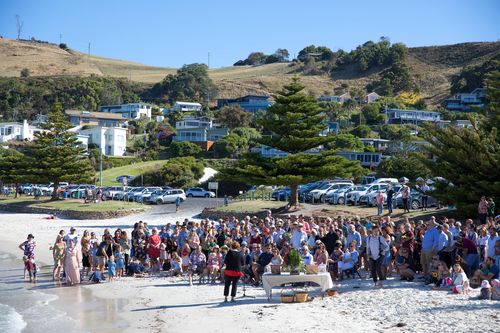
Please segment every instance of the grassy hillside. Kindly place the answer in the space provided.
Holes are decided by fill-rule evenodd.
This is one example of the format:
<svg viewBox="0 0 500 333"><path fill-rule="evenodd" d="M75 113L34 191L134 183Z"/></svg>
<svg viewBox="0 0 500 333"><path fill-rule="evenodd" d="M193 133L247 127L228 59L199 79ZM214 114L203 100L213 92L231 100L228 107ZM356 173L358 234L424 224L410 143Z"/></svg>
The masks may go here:
<svg viewBox="0 0 500 333"><path fill-rule="evenodd" d="M103 171L103 186L122 185L116 181L116 177L124 175L137 176L145 172L150 171L161 168L168 160L160 160L158 161L151 161L138 163L121 167L113 168ZM99 179L99 172L96 173L96 178Z"/></svg>
<svg viewBox="0 0 500 333"><path fill-rule="evenodd" d="M0 38L0 76L19 76L21 69L28 68L32 76L43 75L66 75L87 76L92 74L116 77L124 77L133 81L151 84L159 81L169 74L175 73L176 69L172 68L154 67L126 61L93 56L89 57L83 53L63 50L55 45L24 42ZM364 88L370 82L379 78L380 72L385 68L379 68L360 75L354 70L346 69L334 71L331 77L327 75L301 75L301 66L282 63L260 66L243 66L212 69L208 72L219 88L219 97L235 97L247 94L270 94L278 90L295 75L300 75L309 92L317 96L326 93L332 93L334 88L342 86ZM451 45L410 48L407 61L415 80L420 86L422 95L427 99L429 104L437 104L450 94L450 77L460 72L463 67L480 64L500 53L500 42L487 42L483 43L467 43Z"/></svg>

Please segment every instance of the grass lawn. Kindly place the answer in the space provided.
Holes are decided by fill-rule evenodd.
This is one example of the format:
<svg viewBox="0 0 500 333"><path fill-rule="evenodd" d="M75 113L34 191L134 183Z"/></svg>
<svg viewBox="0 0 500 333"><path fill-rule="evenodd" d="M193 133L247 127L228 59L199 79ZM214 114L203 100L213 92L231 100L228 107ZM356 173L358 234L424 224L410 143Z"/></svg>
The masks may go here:
<svg viewBox="0 0 500 333"><path fill-rule="evenodd" d="M48 208L61 211L69 210L91 212L100 212L115 211L125 209L140 209L144 210L149 207L138 203L132 203L117 201L106 201L95 204L91 203L85 204L82 199L78 200L74 199L68 200L50 201L50 199L43 198L38 200L36 200L31 197L22 197L16 199L12 198L4 199L0 199L0 209L2 205L11 205L26 207Z"/></svg>
<svg viewBox="0 0 500 333"><path fill-rule="evenodd" d="M235 212L254 213L266 210L271 209L282 207L286 205L286 202L256 200L252 201L248 200L246 201L235 201L228 204L228 206L223 206L215 208L214 207L214 211L223 212Z"/></svg>
<svg viewBox="0 0 500 333"><path fill-rule="evenodd" d="M168 160L157 160L155 161L150 161L137 163L125 166L108 169L103 171L103 186L123 185L116 181L116 177L124 175L137 176L145 172L150 171L163 166ZM99 179L99 171L96 174L97 179Z"/></svg>

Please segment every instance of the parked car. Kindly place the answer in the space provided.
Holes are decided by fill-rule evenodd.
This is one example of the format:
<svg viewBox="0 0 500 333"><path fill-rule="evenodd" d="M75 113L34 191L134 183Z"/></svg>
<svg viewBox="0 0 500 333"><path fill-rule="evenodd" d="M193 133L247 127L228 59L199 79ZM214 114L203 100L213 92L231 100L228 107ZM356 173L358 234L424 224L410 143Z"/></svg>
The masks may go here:
<svg viewBox="0 0 500 333"><path fill-rule="evenodd" d="M366 187L362 190L358 190L350 192L346 195L346 201L349 205L351 202L354 206L355 205L359 204L359 200L362 196L366 195L367 192L375 191L375 192L383 188L387 188L387 184L373 184Z"/></svg>
<svg viewBox="0 0 500 333"><path fill-rule="evenodd" d="M186 200L186 196L185 192L181 189L169 189L163 191L159 193L154 193L150 196L149 201L150 203L161 204L169 203L173 203L176 201L177 197L180 197L181 201L182 202Z"/></svg>
<svg viewBox="0 0 500 333"><path fill-rule="evenodd" d="M342 188L327 194L326 201L331 204L338 204L342 205L345 204L346 200L346 195L353 191L357 191L362 190L367 186L356 185L354 186L350 186Z"/></svg>
<svg viewBox="0 0 500 333"><path fill-rule="evenodd" d="M352 181L341 181L343 182L338 182L328 183L317 189L310 191L308 195L306 197L306 201L313 200L315 201L313 202L324 202L326 201L326 197L329 192L332 191L338 190L340 188L348 187L353 185Z"/></svg>
<svg viewBox="0 0 500 333"><path fill-rule="evenodd" d="M69 192L67 189L68 195L72 198L86 198L88 190L93 191L96 189L96 185L89 185L84 184L80 185L76 185L76 187L70 189Z"/></svg>
<svg viewBox="0 0 500 333"><path fill-rule="evenodd" d="M157 193L161 193L162 191L161 187L146 187L141 191L137 192L134 194L133 201L140 202L147 202L152 194L156 192Z"/></svg>
<svg viewBox="0 0 500 333"><path fill-rule="evenodd" d="M190 188L185 191L187 197L203 197L207 198L211 197L211 198L215 197L215 193L211 191L208 191L202 188Z"/></svg>
<svg viewBox="0 0 500 333"><path fill-rule="evenodd" d="M410 189L410 198L409 202L411 210L412 209L417 209L422 208L422 194L414 189ZM441 207L437 199L429 195L428 196L428 202L427 206L430 207ZM401 194L401 192L396 195L395 200L395 206L399 208L403 208L402 192Z"/></svg>
<svg viewBox="0 0 500 333"><path fill-rule="evenodd" d="M133 201L134 199L135 194L137 194L143 191L144 189L144 187L134 187L129 190L129 191L124 194L124 200L129 201Z"/></svg>
<svg viewBox="0 0 500 333"><path fill-rule="evenodd" d="M291 196L291 191L290 187L283 187L285 188L278 189L274 191L271 195L271 198L280 201L287 201Z"/></svg>
<svg viewBox="0 0 500 333"><path fill-rule="evenodd" d="M120 193L122 194L121 199L123 199L123 193L129 189L131 188L127 186L111 186L109 187L104 188L102 196L104 200L109 199L114 199L117 194Z"/></svg>
<svg viewBox="0 0 500 333"><path fill-rule="evenodd" d="M132 181L135 177L134 176L126 175L123 175L116 177L116 181L122 183L123 183L125 177L127 179L127 183L128 182Z"/></svg>

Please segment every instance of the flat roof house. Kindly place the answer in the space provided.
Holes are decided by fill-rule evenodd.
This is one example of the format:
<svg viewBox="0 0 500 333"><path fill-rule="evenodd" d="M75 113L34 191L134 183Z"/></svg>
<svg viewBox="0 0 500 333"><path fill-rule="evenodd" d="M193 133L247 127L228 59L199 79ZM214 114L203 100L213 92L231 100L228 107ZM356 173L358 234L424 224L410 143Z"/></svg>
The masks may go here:
<svg viewBox="0 0 500 333"><path fill-rule="evenodd" d="M129 103L127 104L115 105L101 106L100 109L101 112L118 114L122 116L123 118L128 119L139 119L145 117L151 119L152 108L150 104L142 103Z"/></svg>
<svg viewBox="0 0 500 333"><path fill-rule="evenodd" d="M121 114L113 113L99 112L95 112L76 110L66 110L65 112L68 117L71 124L75 126L80 126L87 125L109 127L121 127L125 123L127 119L123 118Z"/></svg>
<svg viewBox="0 0 500 333"><path fill-rule="evenodd" d="M226 106L239 106L248 112L256 112L262 110L268 110L266 109L273 104L268 100L270 96L262 95L248 95L232 99L227 98L223 99L217 99L217 108L220 109Z"/></svg>
<svg viewBox="0 0 500 333"><path fill-rule="evenodd" d="M0 123L0 142L7 142L13 140L23 141L25 140L32 141L34 138L34 134L43 130L34 126L29 125L27 120L23 120L23 123L15 122L4 122Z"/></svg>
<svg viewBox="0 0 500 333"><path fill-rule="evenodd" d="M190 112L202 111L202 105L199 103L187 102L177 101L172 107L171 111Z"/></svg>
<svg viewBox="0 0 500 333"><path fill-rule="evenodd" d="M440 114L439 112L420 110L411 110L391 109L387 109L385 112L387 119L387 124L415 124L417 125L423 122L436 122L440 121Z"/></svg>

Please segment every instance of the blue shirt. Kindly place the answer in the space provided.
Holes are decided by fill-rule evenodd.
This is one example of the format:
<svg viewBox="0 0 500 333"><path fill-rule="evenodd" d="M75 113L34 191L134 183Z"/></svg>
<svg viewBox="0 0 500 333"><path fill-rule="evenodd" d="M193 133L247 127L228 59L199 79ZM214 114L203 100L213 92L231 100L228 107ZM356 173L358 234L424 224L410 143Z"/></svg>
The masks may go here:
<svg viewBox="0 0 500 333"><path fill-rule="evenodd" d="M431 251L434 246L435 250L438 248L439 240L439 232L436 227L431 228L433 229L427 229L424 235L424 237L422 243L422 251Z"/></svg>
<svg viewBox="0 0 500 333"><path fill-rule="evenodd" d="M438 240L437 250L438 252L440 251L448 245L448 236L443 232L442 231L439 235Z"/></svg>
<svg viewBox="0 0 500 333"><path fill-rule="evenodd" d="M309 253L307 254L302 254L303 262L304 260L304 265L312 265L313 263L313 256Z"/></svg>
<svg viewBox="0 0 500 333"><path fill-rule="evenodd" d="M354 233L349 233L347 236L347 242L346 247L351 244L352 241L356 241L356 249L358 249L361 247L362 243L362 241L360 233L356 231L352 232Z"/></svg>

